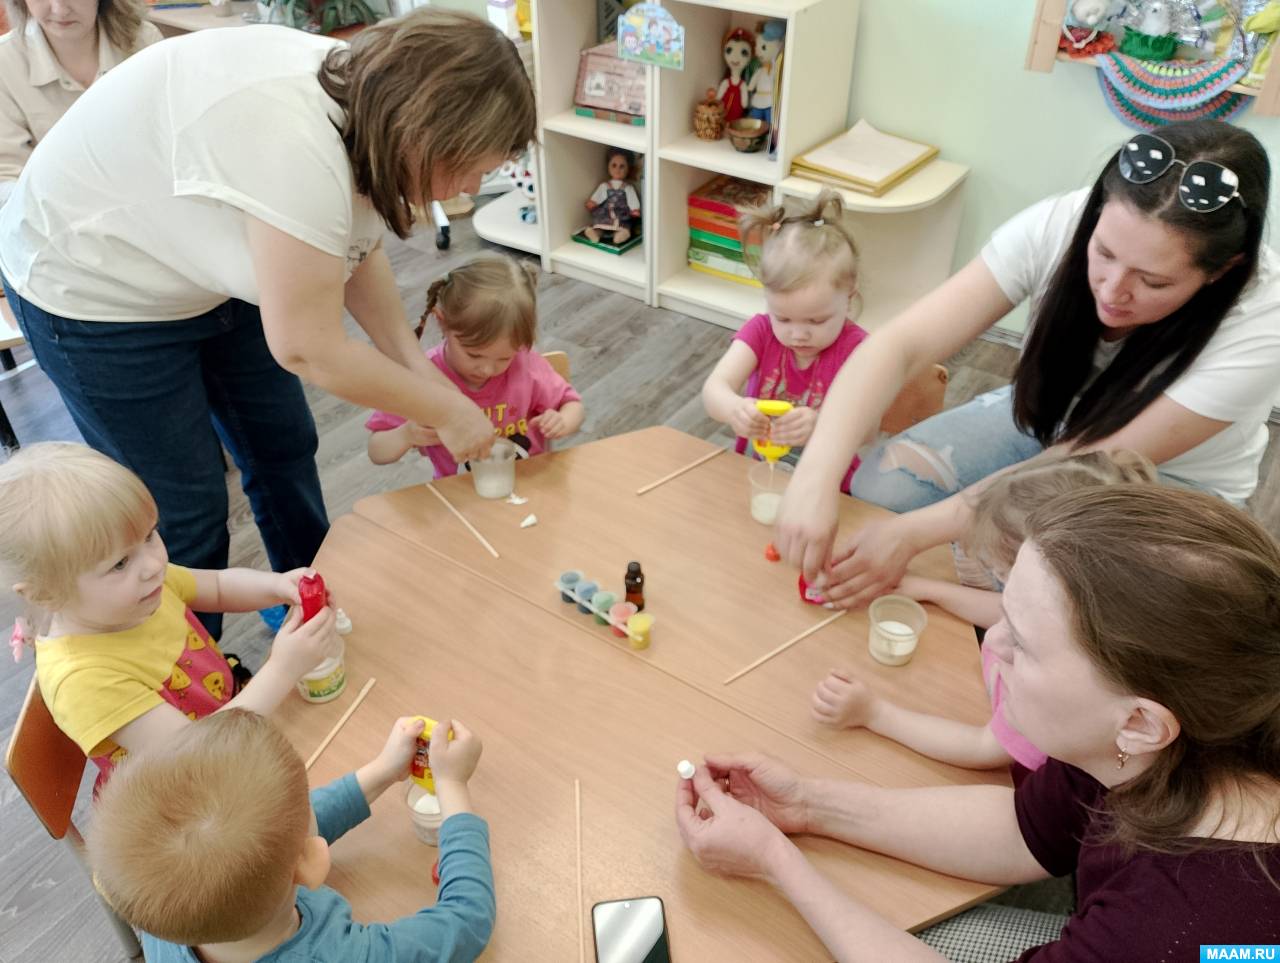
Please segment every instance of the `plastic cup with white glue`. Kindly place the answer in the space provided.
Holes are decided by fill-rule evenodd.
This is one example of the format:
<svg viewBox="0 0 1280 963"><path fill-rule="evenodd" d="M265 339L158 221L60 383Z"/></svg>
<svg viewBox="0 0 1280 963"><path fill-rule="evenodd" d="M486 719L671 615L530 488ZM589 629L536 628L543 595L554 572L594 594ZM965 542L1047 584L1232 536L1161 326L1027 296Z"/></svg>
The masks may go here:
<svg viewBox="0 0 1280 963"><path fill-rule="evenodd" d="M927 613L915 600L899 595L889 595L874 599L869 608L869 651L872 657L883 664L893 666L903 665L910 661L918 644L919 637L927 624Z"/></svg>
<svg viewBox="0 0 1280 963"><path fill-rule="evenodd" d="M416 715L415 720L421 720L424 725L423 732L416 738L415 750L410 769L410 780L405 799L416 835L424 844L437 846L439 830L444 820L440 804L435 792L434 778L429 765L429 747L431 735L438 723L428 717ZM451 731L448 738L454 738Z"/></svg>

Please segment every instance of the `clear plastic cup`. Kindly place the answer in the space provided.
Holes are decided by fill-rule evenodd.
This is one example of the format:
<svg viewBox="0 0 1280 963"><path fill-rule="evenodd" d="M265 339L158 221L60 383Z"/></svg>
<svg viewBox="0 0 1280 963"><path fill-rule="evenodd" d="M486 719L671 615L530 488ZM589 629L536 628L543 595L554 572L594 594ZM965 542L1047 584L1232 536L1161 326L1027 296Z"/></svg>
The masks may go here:
<svg viewBox="0 0 1280 963"><path fill-rule="evenodd" d="M470 462L471 471L476 492L480 497L490 499L500 499L508 497L513 493L515 485L515 464L517 457L517 449L513 443L505 439L498 439L493 444L489 457L483 460L474 460Z"/></svg>
<svg viewBox="0 0 1280 963"><path fill-rule="evenodd" d="M749 472L750 490L750 510L752 518L761 524L771 526L775 524L778 512L790 475L776 464L767 462L758 462L752 466Z"/></svg>
<svg viewBox="0 0 1280 963"><path fill-rule="evenodd" d="M438 799L419 785L410 780L405 799L416 834L423 843L433 846L439 846L439 831L444 819Z"/></svg>
<svg viewBox="0 0 1280 963"><path fill-rule="evenodd" d="M902 595L889 595L874 599L869 608L869 652L873 658L885 665L900 666L910 661L917 646L920 635L927 625L927 612L915 601Z"/></svg>

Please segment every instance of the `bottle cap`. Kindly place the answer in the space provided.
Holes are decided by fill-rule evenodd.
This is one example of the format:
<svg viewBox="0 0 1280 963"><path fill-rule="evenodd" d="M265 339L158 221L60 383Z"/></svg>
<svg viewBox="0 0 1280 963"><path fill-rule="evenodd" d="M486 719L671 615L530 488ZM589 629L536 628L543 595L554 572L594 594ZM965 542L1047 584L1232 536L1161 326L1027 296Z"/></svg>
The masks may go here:
<svg viewBox="0 0 1280 963"><path fill-rule="evenodd" d="M678 775L683 779L692 779L695 774L696 768L693 763L688 760L681 760L678 764L677 769Z"/></svg>
<svg viewBox="0 0 1280 963"><path fill-rule="evenodd" d="M637 561L632 561L628 563L627 570L627 575L634 575L640 573L641 569L641 564Z"/></svg>

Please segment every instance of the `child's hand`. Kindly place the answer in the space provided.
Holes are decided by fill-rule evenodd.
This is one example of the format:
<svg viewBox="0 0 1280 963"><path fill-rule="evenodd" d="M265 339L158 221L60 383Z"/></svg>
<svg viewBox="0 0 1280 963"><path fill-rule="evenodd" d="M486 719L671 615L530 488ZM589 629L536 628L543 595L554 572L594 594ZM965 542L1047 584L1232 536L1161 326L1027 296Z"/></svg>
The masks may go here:
<svg viewBox="0 0 1280 963"><path fill-rule="evenodd" d="M734 409L729 420L730 425L738 436L749 438L764 438L770 431L769 419L756 407L756 398L742 398Z"/></svg>
<svg viewBox="0 0 1280 963"><path fill-rule="evenodd" d="M273 590L276 594L279 603L287 605L301 605L298 585L301 579L306 576L315 574L314 569L307 567L301 567L284 573L270 573L273 577Z"/></svg>
<svg viewBox="0 0 1280 963"><path fill-rule="evenodd" d="M429 747L429 762L436 784L451 783L464 786L474 772L482 751L482 741L468 729L455 720L447 720L438 724L433 731ZM451 741L448 737L451 728L454 737Z"/></svg>
<svg viewBox="0 0 1280 963"><path fill-rule="evenodd" d="M558 410L548 410L530 419L530 424L536 426L547 440L552 440L562 438L572 433L568 422L564 415Z"/></svg>
<svg viewBox="0 0 1280 963"><path fill-rule="evenodd" d="M336 617L334 609L326 605L306 623L302 622L301 608L295 606L290 611L272 646L269 661L276 661L291 679L297 680L312 670L332 654L331 647L336 633L335 626Z"/></svg>
<svg viewBox="0 0 1280 963"><path fill-rule="evenodd" d="M425 724L421 718L400 717L393 725L383 748L371 763L383 776L390 783L402 780L410 774L410 767L415 751L417 738L423 731Z"/></svg>
<svg viewBox="0 0 1280 963"><path fill-rule="evenodd" d="M865 727L870 720L877 698L864 683L854 678L851 671L844 669L832 669L827 677L817 685L811 701L812 713L817 722L836 728L854 728Z"/></svg>
<svg viewBox="0 0 1280 963"><path fill-rule="evenodd" d="M807 443L816 425L817 413L815 409L807 407L795 407L790 411L776 418L772 427L771 440L779 444L793 446L801 446Z"/></svg>
<svg viewBox="0 0 1280 963"><path fill-rule="evenodd" d="M400 432L402 442L409 448L415 448L436 446L441 444L440 436L434 429L411 421L407 421L396 429Z"/></svg>

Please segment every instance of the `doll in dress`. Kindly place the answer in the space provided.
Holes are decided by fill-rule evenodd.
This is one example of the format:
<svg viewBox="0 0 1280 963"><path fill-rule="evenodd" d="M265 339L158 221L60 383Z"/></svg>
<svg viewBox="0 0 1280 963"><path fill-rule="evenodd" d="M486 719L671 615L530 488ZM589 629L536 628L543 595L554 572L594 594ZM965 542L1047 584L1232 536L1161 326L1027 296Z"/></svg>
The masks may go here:
<svg viewBox="0 0 1280 963"><path fill-rule="evenodd" d="M749 67L752 61L755 44L755 35L745 28L737 27L730 30L725 36L721 46L728 72L715 91L715 97L723 106L725 111L724 122L728 124L744 116L749 105L747 86L750 80Z"/></svg>
<svg viewBox="0 0 1280 963"><path fill-rule="evenodd" d="M592 217L592 224L584 230L584 235L593 242L600 242L602 234L611 234L608 244L621 245L632 236L634 222L640 218L640 202L636 191L629 181L634 159L629 151L613 147L609 152L607 164L608 179L600 184L585 204Z"/></svg>

